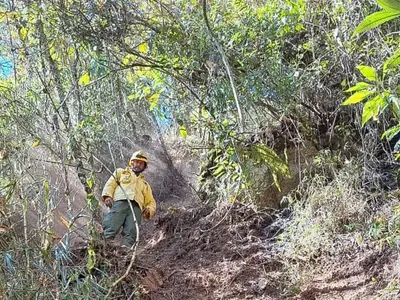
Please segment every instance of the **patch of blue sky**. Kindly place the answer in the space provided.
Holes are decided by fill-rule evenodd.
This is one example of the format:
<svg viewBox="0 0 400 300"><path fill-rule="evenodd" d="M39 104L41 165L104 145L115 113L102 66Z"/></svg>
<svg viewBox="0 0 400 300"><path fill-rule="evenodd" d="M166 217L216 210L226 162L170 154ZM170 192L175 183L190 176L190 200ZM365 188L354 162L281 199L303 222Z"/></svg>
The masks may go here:
<svg viewBox="0 0 400 300"><path fill-rule="evenodd" d="M0 77L4 78L8 78L11 75L12 71L12 62L8 57L4 56L0 56Z"/></svg>
<svg viewBox="0 0 400 300"><path fill-rule="evenodd" d="M173 112L174 108L164 103L162 96L159 99L158 108L153 110L154 115L159 127L160 128L162 133L165 133L170 127L173 123L173 115L172 110Z"/></svg>
<svg viewBox="0 0 400 300"><path fill-rule="evenodd" d="M153 110L153 112L154 114L159 127L161 130L161 132L165 133L170 127L172 125L173 121L172 115L171 108L164 106L162 106L158 109L160 110Z"/></svg>

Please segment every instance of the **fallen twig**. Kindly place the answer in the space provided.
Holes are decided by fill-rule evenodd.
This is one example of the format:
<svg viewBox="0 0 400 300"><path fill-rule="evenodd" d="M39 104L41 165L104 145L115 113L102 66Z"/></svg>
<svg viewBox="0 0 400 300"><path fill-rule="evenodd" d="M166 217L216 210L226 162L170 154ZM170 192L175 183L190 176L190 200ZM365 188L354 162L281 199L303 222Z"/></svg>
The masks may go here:
<svg viewBox="0 0 400 300"><path fill-rule="evenodd" d="M131 260L129 265L127 269L123 275L112 284L110 288L108 293L105 298L108 299L111 294L113 289L128 275L132 267L135 260L136 254L135 250L132 254Z"/></svg>
<svg viewBox="0 0 400 300"><path fill-rule="evenodd" d="M200 228L199 230L203 233L208 232L214 229L220 225L226 218L230 212L235 203L236 202L232 202L231 207L230 205L229 209L223 217L216 225L209 229L205 229L205 230Z"/></svg>

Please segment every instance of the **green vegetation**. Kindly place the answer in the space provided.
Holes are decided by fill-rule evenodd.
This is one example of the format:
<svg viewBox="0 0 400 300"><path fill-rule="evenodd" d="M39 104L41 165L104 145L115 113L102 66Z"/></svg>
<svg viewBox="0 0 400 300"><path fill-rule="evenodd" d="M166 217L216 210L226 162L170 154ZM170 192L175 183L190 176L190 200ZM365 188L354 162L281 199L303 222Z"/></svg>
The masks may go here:
<svg viewBox="0 0 400 300"><path fill-rule="evenodd" d="M0 275L0 294L9 298L34 299L49 293L53 298L72 299L79 297L94 299L106 295L112 283L107 266L96 260L98 248L99 201L96 197L99 170L112 169L114 160L121 161L133 145L145 145L142 138L146 135L161 141L163 153L168 156L165 146L177 139L184 140L189 153L201 161L197 193L204 202L211 205L221 201L235 201L278 209L283 195L289 197L291 216L278 239L282 260L293 275L286 277L288 284L297 287L308 265L317 265L320 257L349 249L337 245L339 239L353 239L358 245L371 242L379 248L398 246L400 234L400 206L396 192L398 167L392 164L399 155L398 135L400 131L399 73L400 57L398 30L399 26L400 4L398 0L356 1L347 0L329 1L250 0L208 1L81 1L43 1L0 1L0 76L0 257L5 256ZM88 223L83 235L88 236L88 251L81 256L85 261L81 268L64 267L71 259L70 237ZM87 199L83 207L85 222L77 217L76 203L80 197ZM391 280L381 294L390 294L398 290L398 277ZM62 238L55 234L54 224L60 224L68 232ZM66 213L62 216L56 212L62 208Z"/></svg>

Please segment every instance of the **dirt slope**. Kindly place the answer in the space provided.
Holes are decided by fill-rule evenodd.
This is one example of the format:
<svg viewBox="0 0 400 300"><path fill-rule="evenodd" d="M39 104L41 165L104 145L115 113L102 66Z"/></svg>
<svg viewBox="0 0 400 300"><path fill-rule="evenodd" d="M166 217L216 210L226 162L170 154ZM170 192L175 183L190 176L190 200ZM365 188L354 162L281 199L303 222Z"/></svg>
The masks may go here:
<svg viewBox="0 0 400 300"><path fill-rule="evenodd" d="M311 270L313 276L297 290L297 295L289 295L283 271L284 267L277 254L278 248L275 238L286 219L278 215L271 215L265 212L255 212L251 207L238 204L228 204L213 210L200 206L186 207L177 199L162 203L156 219L143 225L137 263L129 279L142 284L142 299L162 300L167 299L311 299L319 300L350 299L400 299L393 295L379 298L376 292L386 286L385 278L397 259L397 255L389 249L380 252L374 249L360 249L345 257L328 259L323 268Z"/></svg>
<svg viewBox="0 0 400 300"><path fill-rule="evenodd" d="M280 264L271 256L270 245L259 237L268 237L272 232L268 234L266 229L272 222L272 218L266 214L258 214L246 207L233 205L229 208L221 208L212 212L208 208L176 209L171 208L162 214L151 229L147 228L144 232L144 238L146 242L142 244L138 260L138 265L156 268L163 276L163 286L148 286L150 299L243 299L249 296L262 297L266 293L272 296L277 296L277 290L274 284L275 272L280 268Z"/></svg>

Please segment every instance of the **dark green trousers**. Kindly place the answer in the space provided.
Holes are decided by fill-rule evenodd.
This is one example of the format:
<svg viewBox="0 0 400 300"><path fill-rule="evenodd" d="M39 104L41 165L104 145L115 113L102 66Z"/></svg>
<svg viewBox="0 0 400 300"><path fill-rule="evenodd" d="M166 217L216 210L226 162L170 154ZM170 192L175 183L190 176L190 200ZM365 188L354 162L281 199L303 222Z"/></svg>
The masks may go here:
<svg viewBox="0 0 400 300"><path fill-rule="evenodd" d="M131 247L134 243L137 235L135 223L129 204L127 200L119 200L115 201L112 207L109 212L106 216L103 222L104 238L107 239L114 239L117 234L122 226L122 244ZM139 226L142 220L142 215L141 210L139 206L135 201L131 201L134 210L135 216Z"/></svg>

